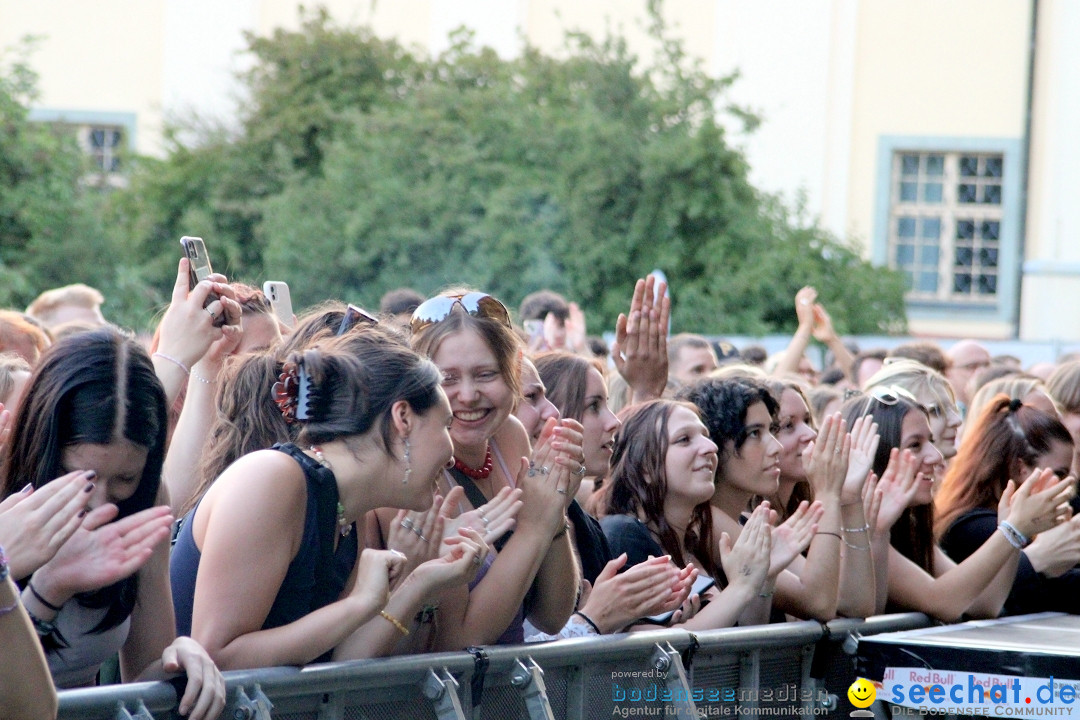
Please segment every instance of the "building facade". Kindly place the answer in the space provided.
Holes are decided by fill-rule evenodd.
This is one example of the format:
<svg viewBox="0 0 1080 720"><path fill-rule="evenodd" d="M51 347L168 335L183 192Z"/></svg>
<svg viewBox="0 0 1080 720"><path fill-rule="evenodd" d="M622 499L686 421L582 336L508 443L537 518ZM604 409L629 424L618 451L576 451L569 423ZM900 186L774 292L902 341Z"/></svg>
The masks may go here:
<svg viewBox="0 0 1080 720"><path fill-rule="evenodd" d="M800 203L828 229L861 245L868 258L901 270L907 279L910 330L926 336L1080 340L1080 314L1069 310L1080 295L1080 204L1069 200L1080 187L1080 76L1080 3L1058 0L666 0L662 12L672 32L683 38L687 51L717 75L740 71L729 98L759 113L764 123L753 135L732 137L746 150L755 184ZM31 62L42 78L34 118L78 124L86 147L108 170L121 143L148 154L163 153L163 124L191 112L228 120L244 100L235 74L246 67L245 33L263 34L300 25L296 0L101 0L97 2L0 0L0 48L28 34L40 37ZM644 0L328 0L323 3L337 23L370 25L376 33L433 54L447 48L452 30L467 25L481 42L510 57L526 42L557 55L566 30L622 32L639 55L651 53Z"/></svg>

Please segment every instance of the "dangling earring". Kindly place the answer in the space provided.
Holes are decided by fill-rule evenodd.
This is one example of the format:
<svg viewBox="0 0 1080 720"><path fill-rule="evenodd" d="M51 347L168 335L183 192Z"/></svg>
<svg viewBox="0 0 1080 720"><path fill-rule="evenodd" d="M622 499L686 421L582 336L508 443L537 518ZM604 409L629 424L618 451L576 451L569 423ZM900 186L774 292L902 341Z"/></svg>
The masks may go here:
<svg viewBox="0 0 1080 720"><path fill-rule="evenodd" d="M411 448L409 439L407 436L404 440L404 450L403 457L406 467L403 481L403 485L408 483L412 471L411 466Z"/></svg>

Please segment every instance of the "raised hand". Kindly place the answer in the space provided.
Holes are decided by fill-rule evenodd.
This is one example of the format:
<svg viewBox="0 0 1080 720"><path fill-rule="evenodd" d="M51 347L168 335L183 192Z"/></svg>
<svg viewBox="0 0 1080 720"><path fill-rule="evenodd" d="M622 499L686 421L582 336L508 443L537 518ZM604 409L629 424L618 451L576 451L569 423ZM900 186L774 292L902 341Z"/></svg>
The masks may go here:
<svg viewBox="0 0 1080 720"><path fill-rule="evenodd" d="M877 484L877 491L881 493L878 512L873 522L877 533L888 532L910 504L917 493L919 484L925 481L922 473L915 472L918 466L913 453L909 450L900 451L896 448L892 448L890 459L885 471ZM871 516L867 515L867 522L871 522Z"/></svg>
<svg viewBox="0 0 1080 720"><path fill-rule="evenodd" d="M576 302L569 302L569 314L565 324L567 347L574 352L581 353L587 351L587 340L586 319L584 313Z"/></svg>
<svg viewBox="0 0 1080 720"><path fill-rule="evenodd" d="M583 448L582 429L580 423L571 419L559 419L549 418L541 432L525 474L529 479L537 476L550 477L559 495L563 514L573 499L583 477Z"/></svg>
<svg viewBox="0 0 1080 720"><path fill-rule="evenodd" d="M762 502L754 511L742 529L738 539L733 544L727 532L722 533L719 545L721 564L730 586L744 586L754 593L758 592L768 576L771 547L771 527L769 523L769 502Z"/></svg>
<svg viewBox="0 0 1080 720"><path fill-rule="evenodd" d="M1080 564L1080 515L1077 515L1055 527L1040 533L1024 551L1035 570L1047 577L1057 577Z"/></svg>
<svg viewBox="0 0 1080 720"><path fill-rule="evenodd" d="M16 579L23 579L52 559L63 545L75 532L82 522L90 492L94 489L93 479L97 475L92 471L74 471L48 483L36 491L29 486L5 499L0 505L0 547L4 548L8 556L11 575Z"/></svg>
<svg viewBox="0 0 1080 720"><path fill-rule="evenodd" d="M846 432L846 424L838 412L825 418L816 440L807 445L803 452L802 459L808 478L816 493L821 496L839 497L847 476L851 443L851 437Z"/></svg>
<svg viewBox="0 0 1080 720"><path fill-rule="evenodd" d="M612 348L612 358L617 370L631 388L633 403L661 397L666 387L668 374L667 336L670 319L670 299L665 296L667 285L651 275L637 281L632 298L629 316L620 313L616 325L616 336Z"/></svg>
<svg viewBox="0 0 1080 720"><path fill-rule="evenodd" d="M1000 499L998 509L999 521L1007 521L1020 532L1030 538L1071 518L1071 509L1069 502L1075 494L1075 478L1069 477L1059 480L1050 468L1040 469L1036 468L1017 489L1015 482L1010 481Z"/></svg>
<svg viewBox="0 0 1080 720"><path fill-rule="evenodd" d="M399 580L410 573L421 564L439 556L444 533L444 527L446 520L445 511L456 506L465 493L461 487L454 487L445 499L437 493L429 509L421 512L415 512L402 509L396 515L387 531L386 544L387 549L401 552L406 559L398 576ZM396 589L396 584L392 584L391 590Z"/></svg>
<svg viewBox="0 0 1080 720"><path fill-rule="evenodd" d="M76 594L109 586L135 573L149 560L155 547L168 539L173 518L166 506L153 507L112 522L119 510L115 505L105 504L87 514L81 525L59 549L51 560L33 573L33 583L37 591L54 605L60 606Z"/></svg>
<svg viewBox="0 0 1080 720"><path fill-rule="evenodd" d="M226 333L235 333L239 325L242 310L235 300L232 288L227 285L224 276L216 274L196 285L194 289L189 290L188 259L181 258L170 305L161 319L158 352L181 363L188 369L204 356L213 343L223 338ZM211 293L216 293L220 298L203 307ZM234 330L224 330L220 323L223 313L227 324Z"/></svg>
<svg viewBox="0 0 1080 720"><path fill-rule="evenodd" d="M824 507L821 501L815 501L812 505L804 500L784 523L772 529L772 545L770 557L769 577L774 578L808 548L817 530L818 524L824 513Z"/></svg>
<svg viewBox="0 0 1080 720"><path fill-rule="evenodd" d="M487 503L480 507L461 514L455 518L447 517L444 521L443 538L456 537L461 528L471 528L480 533L485 543L491 545L513 528L516 522L516 518L523 505L521 498L523 491L517 488L504 487ZM453 489L448 495L443 507L444 511L451 512L457 507L460 495L455 496Z"/></svg>
<svg viewBox="0 0 1080 720"><path fill-rule="evenodd" d="M851 442L848 463L848 469L841 492L841 503L845 505L861 501L863 494L863 489L872 468L879 444L878 424L869 416L862 416L853 423L850 433Z"/></svg>
<svg viewBox="0 0 1080 720"><path fill-rule="evenodd" d="M814 307L817 297L817 292L815 288L809 286L805 286L796 293L795 300L795 308L799 326L808 330L812 329L815 323L815 316Z"/></svg>
<svg viewBox="0 0 1080 720"><path fill-rule="evenodd" d="M448 551L442 555L426 561L418 566L411 574L416 580L425 584L428 592L436 592L445 588L466 584L473 580L482 564L483 560L489 553L489 547L479 532L469 527L461 527L455 536L446 539L444 545Z"/></svg>
<svg viewBox="0 0 1080 720"><path fill-rule="evenodd" d="M622 573L617 572L626 564L627 554L623 554L608 562L597 578L581 608L582 612L595 622L602 633L617 632L637 619L672 611L679 607L687 600L696 574L691 567L681 570L672 563L669 556L653 557L630 568Z"/></svg>
<svg viewBox="0 0 1080 720"><path fill-rule="evenodd" d="M366 548L361 551L358 561L355 583L351 595L360 598L375 607L376 612L384 607L389 599L391 584L395 582L406 562L405 556L397 550L377 550Z"/></svg>
<svg viewBox="0 0 1080 720"><path fill-rule="evenodd" d="M179 714L193 720L212 720L218 717L223 709L226 701L226 691L224 679L216 665L202 646L189 637L177 637L162 653L162 669L167 673L185 673L188 679L179 706Z"/></svg>

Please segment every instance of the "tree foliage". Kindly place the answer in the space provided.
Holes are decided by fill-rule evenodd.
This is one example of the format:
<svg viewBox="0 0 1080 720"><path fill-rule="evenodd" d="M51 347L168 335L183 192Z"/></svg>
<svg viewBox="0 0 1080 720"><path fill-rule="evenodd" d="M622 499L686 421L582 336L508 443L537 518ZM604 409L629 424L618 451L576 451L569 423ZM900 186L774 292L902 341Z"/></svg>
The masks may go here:
<svg viewBox="0 0 1080 720"><path fill-rule="evenodd" d="M321 10L306 17L301 29L248 40L256 63L244 79L250 96L237 130L203 129L195 143L181 143L176 134L166 159L133 162L130 183L100 214L112 247L123 250L131 298L169 287L182 234L203 235L217 267L246 280L288 280L298 306L333 297L375 306L383 291L405 285L431 294L444 285L465 283L488 290L514 307L526 293L545 287L564 293L586 308L591 329L611 328L618 312L625 310L635 278L660 267L671 280L675 329L712 333L765 333L793 327L792 297L803 284L815 284L841 331L857 333L898 330L904 325L902 286L895 273L868 265L855 248L749 184L746 158L726 141L725 123L756 123L754 116L726 103L724 93L735 77L712 78L686 56L680 43L669 38L654 8L652 30L659 52L649 64L630 53L622 39L570 35L559 59L530 48L511 61L475 44L464 30L439 57L427 59L364 29L340 28Z"/></svg>

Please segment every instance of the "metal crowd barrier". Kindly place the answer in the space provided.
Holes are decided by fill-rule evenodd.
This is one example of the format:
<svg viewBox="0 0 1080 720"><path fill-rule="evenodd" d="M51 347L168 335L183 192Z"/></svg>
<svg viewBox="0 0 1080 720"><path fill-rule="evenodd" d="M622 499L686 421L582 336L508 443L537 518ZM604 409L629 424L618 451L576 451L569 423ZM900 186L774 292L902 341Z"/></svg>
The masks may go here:
<svg viewBox="0 0 1080 720"><path fill-rule="evenodd" d="M221 720L382 720L390 718L425 720L599 720L614 717L726 717L776 715L792 717L849 717L846 690L855 678L854 652L859 636L926 627L932 623L921 613L828 622L800 622L693 633L669 630L515 646L491 646L456 652L315 665L304 668L270 668L226 673L229 700ZM61 692L59 718L63 720L176 720L181 684L163 682L108 686Z"/></svg>

